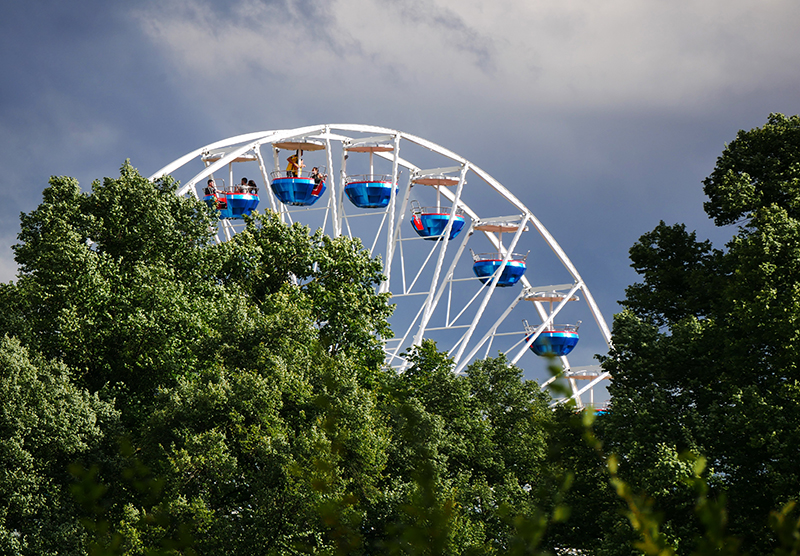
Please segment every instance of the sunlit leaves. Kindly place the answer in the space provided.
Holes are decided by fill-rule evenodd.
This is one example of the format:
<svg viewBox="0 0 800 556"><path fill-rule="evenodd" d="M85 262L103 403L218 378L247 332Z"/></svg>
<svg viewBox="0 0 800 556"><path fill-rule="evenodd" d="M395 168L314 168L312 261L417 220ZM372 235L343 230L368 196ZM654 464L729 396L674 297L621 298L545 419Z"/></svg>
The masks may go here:
<svg viewBox="0 0 800 556"><path fill-rule="evenodd" d="M83 529L79 522L81 513L69 489L71 480L66 469L70 463L98 449L107 431L113 431L117 416L112 404L103 401L72 383L69 370L62 364L33 357L15 340L4 337L0 342L0 469L0 551L9 554L34 554L78 553L84 537Z"/></svg>

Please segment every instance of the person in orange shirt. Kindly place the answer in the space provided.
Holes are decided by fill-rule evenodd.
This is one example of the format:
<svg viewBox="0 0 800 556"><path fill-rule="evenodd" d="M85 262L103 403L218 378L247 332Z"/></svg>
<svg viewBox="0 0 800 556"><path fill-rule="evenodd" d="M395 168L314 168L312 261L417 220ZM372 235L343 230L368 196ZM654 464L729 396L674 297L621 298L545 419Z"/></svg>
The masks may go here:
<svg viewBox="0 0 800 556"><path fill-rule="evenodd" d="M300 150L291 156L286 159L289 163L286 169L287 177L298 177L302 169L305 165L301 157L304 152Z"/></svg>

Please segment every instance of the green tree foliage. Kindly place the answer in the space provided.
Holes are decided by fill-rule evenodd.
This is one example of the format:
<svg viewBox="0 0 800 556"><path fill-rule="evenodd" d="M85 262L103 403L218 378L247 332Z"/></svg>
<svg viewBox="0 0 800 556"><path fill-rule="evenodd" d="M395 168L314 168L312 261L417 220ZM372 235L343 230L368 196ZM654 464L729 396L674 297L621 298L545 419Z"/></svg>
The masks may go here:
<svg viewBox="0 0 800 556"><path fill-rule="evenodd" d="M738 222L751 217L761 208L772 206L782 207L792 219L800 218L800 167L797 162L800 157L800 119L797 115L788 117L781 114L771 114L763 127L747 131L741 130L735 139L725 148L710 176L704 180L704 191L709 198L703 207L719 226Z"/></svg>
<svg viewBox="0 0 800 556"><path fill-rule="evenodd" d="M296 284L309 304L321 340L329 352L334 353L344 350L369 356L371 366L381 364L383 356L378 337L391 335L387 320L392 308L388 303L389 294L375 294L375 286L380 283L382 267L379 260L368 258L359 243L343 237L333 239L318 231L309 237L307 228L297 224L287 228L274 214L252 219L246 230L217 248L220 267L216 274L223 284L245 292L251 301L262 302L290 282Z"/></svg>
<svg viewBox="0 0 800 556"><path fill-rule="evenodd" d="M382 359L377 334L388 334L389 297L374 293L381 269L355 241L326 238L297 225L287 228L274 215L256 216L233 242L217 246L211 241L215 217L203 204L175 196L176 183L167 178L151 184L126 162L118 178L94 183L90 194L82 193L72 178L52 178L38 209L24 216L15 255L21 269L17 282L0 288L0 332L17 337L36 357L55 358L71 371L74 387L102 396L121 410L122 430L109 431L116 438L127 437L133 451L121 457L112 446L104 457L86 463L101 467L90 475L107 486L101 501L83 492L113 530L125 530L132 552L177 545L187 523L204 547L241 546L271 546L277 555L293 544L322 544L319 511L324 501L354 496L368 503L385 458L386 433L367 384L376 384ZM140 475L161 478L157 499L135 487L128 476L136 469ZM50 469L66 478L68 461L55 454Z"/></svg>
<svg viewBox="0 0 800 556"><path fill-rule="evenodd" d="M6 336L0 340L0 463L0 551L4 554L79 554L86 536L80 521L82 511L70 492L71 477L67 467L75 461L101 458L100 451L106 434L114 434L117 416L112 404L103 401L73 383L68 369L61 363L30 355L19 342Z"/></svg>
<svg viewBox="0 0 800 556"><path fill-rule="evenodd" d="M726 149L706 183L708 213L721 224L741 224L723 252L679 226L660 225L631 248L631 260L644 281L631 286L614 325L615 348L602 363L612 374L613 409L591 425L591 415L568 408L550 409L550 397L501 357L473 363L462 376L453 375L453 362L428 341L408 353L411 366L402 373L382 368L381 336L388 336L389 296L376 293L381 267L355 240L328 238L298 225L285 226L275 214L255 215L231 241L218 245L212 240L217 216L202 203L175 195L177 184L168 177L151 184L126 162L117 178L95 182L87 194L71 178L52 178L39 208L23 216L15 255L21 271L16 282L0 285L0 552L11 554L537 554L575 550L598 554L797 554L798 522L793 503L800 493L800 390L797 373L800 326L800 217L797 213L798 119L773 115L764 128L741 133Z"/></svg>
<svg viewBox="0 0 800 556"><path fill-rule="evenodd" d="M214 243L215 214L197 200L175 196L177 184L168 178L151 183L125 162L118 178L95 182L86 194L73 179L53 177L38 209L22 216L19 243L14 249L20 272L16 283L0 285L0 333L8 337L0 348L4 468L0 494L6 502L0 534L6 554L131 554L444 554L521 552L541 543L557 484L545 463L552 419L547 396L502 359L475 364L460 378L452 374L452 362L427 342L411 355L413 365L403 374L384 369L380 336L388 336L389 295L376 293L381 267L355 240L329 238L298 225L285 226L274 213L253 216L231 242Z"/></svg>
<svg viewBox="0 0 800 556"><path fill-rule="evenodd" d="M595 554L603 553L606 545L629 547L637 538L636 532L620 518L621 502L614 493L598 437L602 437L606 419L602 417L595 418L591 411L576 411L573 406L562 404L554 409L554 424L550 441L548 462L562 473L567 481L560 503L569 510L569 518L553 524L548 532L546 546L556 551L567 547Z"/></svg>
<svg viewBox="0 0 800 556"><path fill-rule="evenodd" d="M614 326L615 348L602 364L613 373L613 410L591 426L591 415L568 408L550 409L550 398L502 357L473 363L462 376L453 375L453 362L428 341L408 353L411 366L401 373L382 368L381 336L388 336L389 296L376 293L381 267L357 242L285 225L272 212L247 219L245 230L223 245L212 241L217 216L197 200L175 196L177 184L168 177L151 184L126 162L117 178L97 182L84 194L72 178L52 178L38 209L21 217L20 243L13 248L21 270L16 283L0 284L0 550L3 554L538 554L576 550L598 554L684 554L797 553L798 521L792 503L800 487L800 390L796 372L800 310L800 220L796 213L797 119L773 115L765 128L741 133L726 150L706 185L715 219L742 224L723 252L677 226L660 225L631 248L632 262L644 282L632 285Z"/></svg>
<svg viewBox="0 0 800 556"><path fill-rule="evenodd" d="M653 231L643 235L630 250L631 265L643 278L643 282L629 286L626 290L626 299L621 302L623 306L629 308L642 320L661 326L692 316L702 318L709 314L724 272L722 268L722 252L711 247L711 241L697 242L695 232L687 233L684 225L668 226L662 221Z"/></svg>
<svg viewBox="0 0 800 556"><path fill-rule="evenodd" d="M196 339L206 337L215 309L215 295L219 289L203 272L203 249L210 241L211 216L198 204L190 204L174 195L175 183L167 179L151 185L126 163L119 179L94 183L92 195L81 194L76 181L69 178L52 178L39 208L23 217L19 244L14 247L21 273L15 286L5 286L4 297L16 310L5 315L4 329L48 357L58 357L75 370L89 390L96 391L108 384L124 383L127 389L139 393L169 379L197 368L205 347Z"/></svg>
<svg viewBox="0 0 800 556"><path fill-rule="evenodd" d="M682 225L666 226L663 222L631 248L632 264L645 280L628 288L624 311L614 322L614 348L603 365L615 377L610 387L613 407L604 436L608 449L620 455L620 473L633 487L651 493L664 517L664 530L681 552L697 545L701 524L692 517L697 494L682 481L692 475L691 469L678 456L688 451L706 456L709 497L727 496L729 531L742 540L745 551L768 554L777 542L768 526L767 515L800 495L800 386L798 374L800 322L800 225L798 177L800 170L800 118L772 114L764 127L740 133L725 149L710 177L703 182L709 199L704 209L720 225L740 223L724 252L696 240Z"/></svg>
<svg viewBox="0 0 800 556"><path fill-rule="evenodd" d="M329 543L318 538L324 531L320 521L320 511L330 501L354 500L350 515L352 520L375 495L375 481L382 469L388 434L383 424L377 420L370 394L358 386L355 372L326 363L324 354L316 353L287 364L265 363L260 371L210 372L195 380L180 380L176 386L159 391L153 414L134 441L143 447L139 457L158 464L152 469L154 475L167 478L163 499L151 512L181 516L181 520L193 523L197 534L197 547L201 552L264 553L284 554L304 547L323 548ZM137 514L133 528L144 523L146 516Z"/></svg>
<svg viewBox="0 0 800 556"><path fill-rule="evenodd" d="M452 360L437 351L434 343L426 341L410 355L411 366L402 374L388 376L391 395L386 406L394 435L387 468L389 482L384 487L384 492L393 493L398 489L413 490L415 484L425 485L428 480L437 486L441 503L450 504L450 518L437 529L450 535L449 550L440 553L461 553L467 549L483 554L506 553L517 539L514 520L534 520L553 507L553 497L558 485L547 463L547 448L554 416L548 408L549 397L534 382L522 380L521 371L509 365L503 357L472 363L464 376L454 376Z"/></svg>

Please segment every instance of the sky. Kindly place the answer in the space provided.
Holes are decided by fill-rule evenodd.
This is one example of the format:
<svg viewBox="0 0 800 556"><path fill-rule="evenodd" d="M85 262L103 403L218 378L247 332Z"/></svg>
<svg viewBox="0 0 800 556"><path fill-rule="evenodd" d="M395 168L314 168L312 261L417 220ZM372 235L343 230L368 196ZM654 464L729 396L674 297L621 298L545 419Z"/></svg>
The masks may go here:
<svg viewBox="0 0 800 556"><path fill-rule="evenodd" d="M794 0L507 0L501 3L472 0L232 0L225 2L170 0L130 2L33 0L3 3L0 70L0 191L0 281L13 281L16 271L11 245L16 242L20 213L35 209L50 175L73 175L87 192L93 180L115 175L126 158L146 176L187 152L214 141L246 132L330 123L361 123L397 129L437 143L485 169L526 204L554 236L580 272L610 323L627 286L637 280L628 260L629 246L660 222L680 222L721 248L736 230L715 228L702 209L702 184L725 145L741 130L762 126L771 112L800 113L800 4Z"/></svg>

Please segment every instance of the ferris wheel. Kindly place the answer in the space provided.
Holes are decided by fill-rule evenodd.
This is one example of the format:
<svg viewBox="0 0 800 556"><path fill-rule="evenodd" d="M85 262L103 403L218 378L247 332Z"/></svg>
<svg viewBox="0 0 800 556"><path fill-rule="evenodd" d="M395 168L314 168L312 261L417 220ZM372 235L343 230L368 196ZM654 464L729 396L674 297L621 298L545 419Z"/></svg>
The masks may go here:
<svg viewBox="0 0 800 556"><path fill-rule="evenodd" d="M218 241L226 241L245 226L243 217L255 209L275 211L285 223L300 222L332 236L359 238L372 256L382 257L384 278L379 291L391 292L396 308L391 321L394 337L383 339L387 365L401 370L408 364L403 353L430 337L455 360L455 372L460 374L471 361L503 353L512 365L545 367L537 357L550 354L559 358L577 405L594 404L594 387L610 376L596 365L571 365L570 358L592 359L593 353L581 353L577 340L587 335L595 341L589 345L606 349L611 346L611 333L592 295L570 259L532 211L496 179L470 161L428 140L396 130L369 125L328 124L243 134L206 145L183 156L151 175L150 180L169 174L183 181L177 195L191 195L218 209L220 219ZM594 323L579 330L582 318Z"/></svg>

